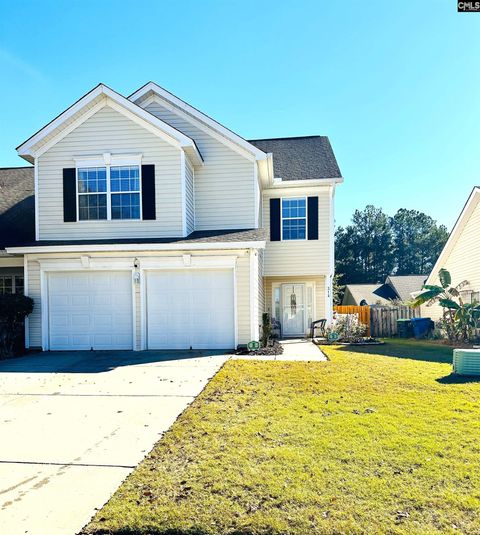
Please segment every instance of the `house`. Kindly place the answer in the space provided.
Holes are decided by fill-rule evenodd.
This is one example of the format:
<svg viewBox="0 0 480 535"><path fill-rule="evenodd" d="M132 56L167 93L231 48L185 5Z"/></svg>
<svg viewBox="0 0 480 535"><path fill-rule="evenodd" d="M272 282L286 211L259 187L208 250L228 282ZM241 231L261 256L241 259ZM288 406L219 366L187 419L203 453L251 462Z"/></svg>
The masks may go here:
<svg viewBox="0 0 480 535"><path fill-rule="evenodd" d="M468 284L461 289L460 294L464 302L480 303L480 187L474 187L455 224L446 243L427 280L427 284L432 285L439 284L438 272L443 268L448 270L452 278L452 284L456 285L467 280ZM434 320L439 320L443 314L443 308L437 304L424 307L425 313Z"/></svg>
<svg viewBox="0 0 480 535"><path fill-rule="evenodd" d="M346 285L342 305L354 305L358 306L367 305L388 305L395 301L399 301L405 303L412 300L412 293L420 291L427 279L427 275L392 275L387 277L384 284L352 284Z"/></svg>
<svg viewBox="0 0 480 535"><path fill-rule="evenodd" d="M327 136L314 136L248 141L151 81L126 98L103 84L98 85L19 146L16 151L33 167L1 170L2 203L0 271L10 285L2 291L23 291L34 299L34 309L26 324L26 346L45 350L217 348L232 348L258 339L262 312L268 311L281 321L283 336L304 336L312 320L332 317L332 279L334 267L333 212L335 186L343 180Z"/></svg>

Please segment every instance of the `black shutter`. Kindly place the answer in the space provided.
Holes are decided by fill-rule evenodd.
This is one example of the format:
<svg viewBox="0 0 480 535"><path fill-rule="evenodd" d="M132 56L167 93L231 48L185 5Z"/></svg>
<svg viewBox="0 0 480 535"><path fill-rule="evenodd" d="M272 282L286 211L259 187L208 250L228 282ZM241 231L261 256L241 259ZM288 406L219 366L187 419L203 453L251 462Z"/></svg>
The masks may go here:
<svg viewBox="0 0 480 535"><path fill-rule="evenodd" d="M155 165L149 164L147 165L142 165L142 210L143 220L156 220L156 210L155 187Z"/></svg>
<svg viewBox="0 0 480 535"><path fill-rule="evenodd" d="M76 203L76 168L63 168L63 200L64 222L77 222Z"/></svg>
<svg viewBox="0 0 480 535"><path fill-rule="evenodd" d="M281 217L280 198L271 198L270 201L270 241L281 241Z"/></svg>
<svg viewBox="0 0 480 535"><path fill-rule="evenodd" d="M308 197L307 201L308 203L308 240L318 240L318 197Z"/></svg>

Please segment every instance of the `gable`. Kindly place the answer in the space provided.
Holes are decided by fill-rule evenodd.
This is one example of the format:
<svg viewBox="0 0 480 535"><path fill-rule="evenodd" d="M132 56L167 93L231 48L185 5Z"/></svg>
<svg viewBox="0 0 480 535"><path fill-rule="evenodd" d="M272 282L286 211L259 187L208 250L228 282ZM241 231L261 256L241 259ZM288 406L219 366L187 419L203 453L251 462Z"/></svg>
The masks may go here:
<svg viewBox="0 0 480 535"><path fill-rule="evenodd" d="M461 214L454 227L447 242L438 259L427 281L428 284L435 284L438 280L438 273L441 268L447 269L451 274L453 284L457 284L464 280L468 280L471 289L478 292L480 288L480 242L479 238L480 232L480 188L474 188Z"/></svg>
<svg viewBox="0 0 480 535"><path fill-rule="evenodd" d="M232 146L236 150L240 150L257 160L266 160L267 154L260 149L231 130L225 127L217 121L177 97L154 82L149 82L127 98L132 101L145 108L153 101L157 102L181 117L194 124L201 129L212 135L222 142Z"/></svg>
<svg viewBox="0 0 480 535"><path fill-rule="evenodd" d="M193 122L173 110L168 108L157 100L155 100L146 105L145 109L150 113L169 125L183 133L190 138L194 139L204 159L210 162L219 157L230 157L234 158L239 162L246 160L253 161L253 157L237 147L225 143L225 140L221 139L205 129L201 128Z"/></svg>
<svg viewBox="0 0 480 535"><path fill-rule="evenodd" d="M33 163L35 157L39 156L88 118L107 105L115 109L174 146L180 147L186 151L193 163L201 165L202 158L193 140L184 134L144 110L121 95L102 84L100 84L84 96L23 143L17 149L18 154L29 162Z"/></svg>
<svg viewBox="0 0 480 535"><path fill-rule="evenodd" d="M177 160L181 149L164 139L160 138L151 131L145 128L107 103L103 107L84 120L84 121L55 142L40 158L45 161L46 156L56 153L62 153L73 158L84 155L100 155L104 152L121 153L130 153L137 151L141 153L148 152L149 148L156 150L160 147L163 151L174 155Z"/></svg>

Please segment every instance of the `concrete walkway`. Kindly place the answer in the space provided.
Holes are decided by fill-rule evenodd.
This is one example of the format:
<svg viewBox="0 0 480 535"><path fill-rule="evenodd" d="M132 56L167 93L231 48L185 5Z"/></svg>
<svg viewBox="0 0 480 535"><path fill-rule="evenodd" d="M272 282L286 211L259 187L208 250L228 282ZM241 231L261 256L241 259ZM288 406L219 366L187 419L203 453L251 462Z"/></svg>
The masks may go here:
<svg viewBox="0 0 480 535"><path fill-rule="evenodd" d="M283 346L284 350L283 354L279 356L277 360L309 361L326 361L327 358L317 345L315 345L310 339L292 339L290 340L285 340L281 341L281 345Z"/></svg>
<svg viewBox="0 0 480 535"><path fill-rule="evenodd" d="M245 359L275 361L326 361L328 360L318 346L308 339L285 339L280 342L284 350L281 355L268 355L260 356L238 355L231 357L234 359Z"/></svg>
<svg viewBox="0 0 480 535"><path fill-rule="evenodd" d="M96 510L105 503L125 478L142 459L228 358L228 356L196 352L66 352L62 353L41 353L0 363L0 532L6 535L74 535L87 523Z"/></svg>

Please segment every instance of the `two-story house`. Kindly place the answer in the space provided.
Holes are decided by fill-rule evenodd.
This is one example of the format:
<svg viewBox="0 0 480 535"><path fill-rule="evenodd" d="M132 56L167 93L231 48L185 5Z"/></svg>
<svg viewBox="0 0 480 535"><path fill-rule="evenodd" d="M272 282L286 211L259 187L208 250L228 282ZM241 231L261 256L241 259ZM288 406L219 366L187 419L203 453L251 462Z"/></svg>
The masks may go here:
<svg viewBox="0 0 480 535"><path fill-rule="evenodd" d="M26 346L47 350L217 348L232 348L258 339L262 313L269 310L281 323L283 336L305 336L312 320L331 317L334 258L334 187L343 180L327 137L317 136L247 141L154 83L148 83L127 98L101 83L19 146L17 153L34 167L0 170L1 247L0 270L3 291L23 291L34 299L35 307L26 324Z"/></svg>

